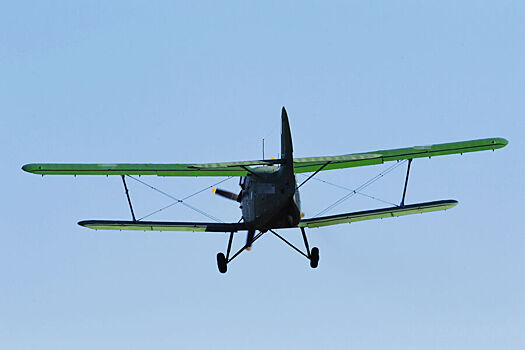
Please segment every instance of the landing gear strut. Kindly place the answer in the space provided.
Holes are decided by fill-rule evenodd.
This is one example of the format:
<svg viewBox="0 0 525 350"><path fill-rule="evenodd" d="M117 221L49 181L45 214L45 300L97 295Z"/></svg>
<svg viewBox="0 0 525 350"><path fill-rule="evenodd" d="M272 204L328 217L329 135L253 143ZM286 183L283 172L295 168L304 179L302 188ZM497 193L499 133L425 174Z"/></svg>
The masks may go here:
<svg viewBox="0 0 525 350"><path fill-rule="evenodd" d="M304 227L300 227L305 246L307 252L305 253L286 240L286 239L273 230L268 230L272 233L279 238L293 249L310 260L310 266L313 268L317 268L319 260L319 250L317 247L313 247L311 251L310 250Z"/></svg>

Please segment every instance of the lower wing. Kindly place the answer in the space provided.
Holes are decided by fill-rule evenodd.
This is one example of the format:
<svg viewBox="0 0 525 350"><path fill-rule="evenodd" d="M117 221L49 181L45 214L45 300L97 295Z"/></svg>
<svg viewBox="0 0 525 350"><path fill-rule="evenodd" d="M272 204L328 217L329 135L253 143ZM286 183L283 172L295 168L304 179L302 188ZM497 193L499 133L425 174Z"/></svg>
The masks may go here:
<svg viewBox="0 0 525 350"><path fill-rule="evenodd" d="M459 203L454 200L441 200L439 201L427 202L379 209L362 211L315 218L305 219L301 220L298 226L303 227L313 228L352 222L401 216L422 213L444 210L451 209Z"/></svg>
<svg viewBox="0 0 525 350"><path fill-rule="evenodd" d="M127 230L150 231L188 231L211 232L234 232L247 230L244 223L213 223L191 222L173 222L151 221L127 221L105 220L87 220L78 222L79 225L85 227L97 230Z"/></svg>
<svg viewBox="0 0 525 350"><path fill-rule="evenodd" d="M248 227L243 223L213 223L191 222L173 222L151 221L129 221L107 220L87 220L77 223L81 226L97 230L126 230L149 231L187 231L210 232L231 232L246 231ZM451 209L459 203L454 200L441 200L430 202L420 203L402 206L348 213L301 220L298 226L303 227L313 228L365 220L379 219L393 217Z"/></svg>

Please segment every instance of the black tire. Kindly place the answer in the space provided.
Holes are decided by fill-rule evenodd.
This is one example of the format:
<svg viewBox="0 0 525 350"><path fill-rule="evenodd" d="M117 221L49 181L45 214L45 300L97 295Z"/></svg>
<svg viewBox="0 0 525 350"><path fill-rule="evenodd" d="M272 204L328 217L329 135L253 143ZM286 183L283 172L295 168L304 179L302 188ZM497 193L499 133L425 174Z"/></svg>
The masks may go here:
<svg viewBox="0 0 525 350"><path fill-rule="evenodd" d="M219 271L224 274L225 273L227 272L227 262L224 254L222 253L218 253L217 256L217 263Z"/></svg>
<svg viewBox="0 0 525 350"><path fill-rule="evenodd" d="M312 268L317 268L319 260L319 250L317 247L313 247L311 251L310 262L311 269Z"/></svg>

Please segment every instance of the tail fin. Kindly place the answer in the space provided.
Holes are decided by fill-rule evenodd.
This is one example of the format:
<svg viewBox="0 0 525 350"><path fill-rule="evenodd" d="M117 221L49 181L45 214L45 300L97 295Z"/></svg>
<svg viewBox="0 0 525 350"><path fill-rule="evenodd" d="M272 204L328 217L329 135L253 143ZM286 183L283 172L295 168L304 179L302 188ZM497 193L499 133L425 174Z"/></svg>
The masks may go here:
<svg viewBox="0 0 525 350"><path fill-rule="evenodd" d="M281 141L281 159L284 160L284 164L293 164L293 149L290 128L287 113L283 106L281 116L282 120Z"/></svg>
<svg viewBox="0 0 525 350"><path fill-rule="evenodd" d="M281 142L281 159L284 161L281 165L281 171L289 175L294 176L293 154L293 150L291 134L287 113L284 107L282 109L282 119Z"/></svg>

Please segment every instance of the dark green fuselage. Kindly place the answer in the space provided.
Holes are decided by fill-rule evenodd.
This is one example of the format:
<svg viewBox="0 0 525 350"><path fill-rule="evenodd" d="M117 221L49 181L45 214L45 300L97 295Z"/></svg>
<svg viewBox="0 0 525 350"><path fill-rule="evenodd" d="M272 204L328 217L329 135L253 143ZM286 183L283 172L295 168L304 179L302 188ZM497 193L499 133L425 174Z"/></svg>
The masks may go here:
<svg viewBox="0 0 525 350"><path fill-rule="evenodd" d="M255 230L264 231L270 228L274 228L297 227L301 217L299 192L293 172L291 174L283 167L262 167L257 169L251 174L241 179L242 193L241 208L244 221L249 230Z"/></svg>

